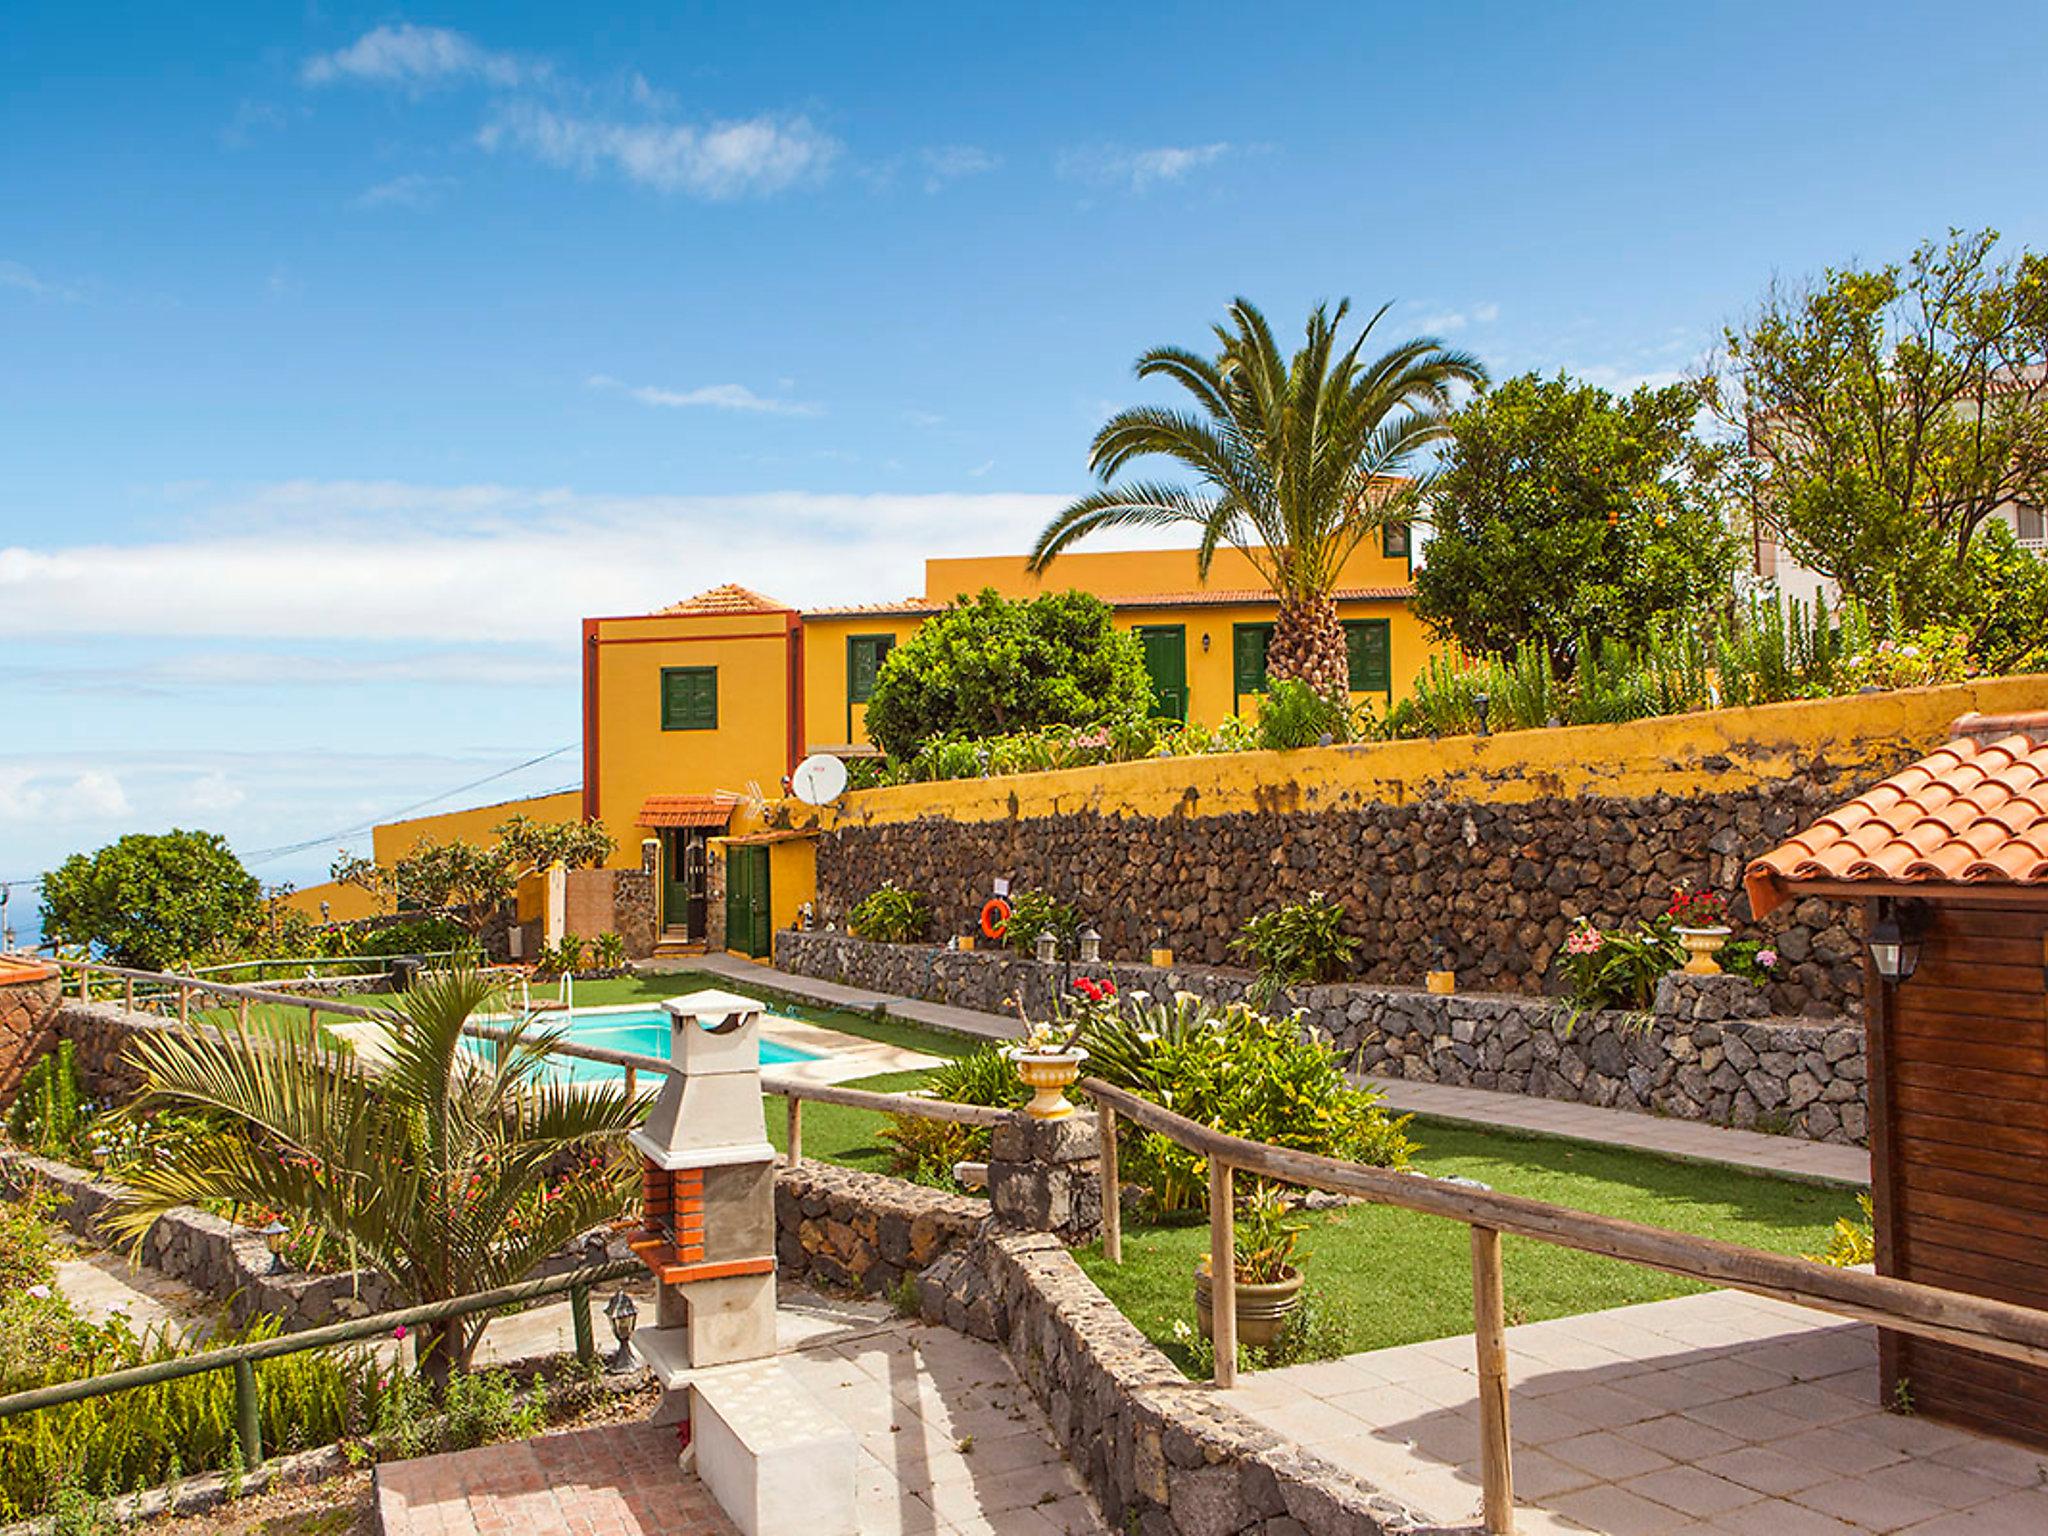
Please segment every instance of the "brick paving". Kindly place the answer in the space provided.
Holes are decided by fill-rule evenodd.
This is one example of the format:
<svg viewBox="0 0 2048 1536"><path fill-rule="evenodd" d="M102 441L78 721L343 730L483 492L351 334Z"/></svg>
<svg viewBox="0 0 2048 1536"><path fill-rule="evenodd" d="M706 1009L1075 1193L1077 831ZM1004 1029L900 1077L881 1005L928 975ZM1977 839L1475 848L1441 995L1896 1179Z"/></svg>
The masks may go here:
<svg viewBox="0 0 2048 1536"><path fill-rule="evenodd" d="M1509 1329L1512 1434L1521 1536L1591 1531L1620 1536L2040 1536L2048 1532L2048 1454L1878 1408L1875 1330L1765 1298L1720 1291ZM1471 1338L1462 1336L1252 1375L1227 1396L1252 1417L1443 1522L1475 1519L1478 1500L1476 1384Z"/></svg>

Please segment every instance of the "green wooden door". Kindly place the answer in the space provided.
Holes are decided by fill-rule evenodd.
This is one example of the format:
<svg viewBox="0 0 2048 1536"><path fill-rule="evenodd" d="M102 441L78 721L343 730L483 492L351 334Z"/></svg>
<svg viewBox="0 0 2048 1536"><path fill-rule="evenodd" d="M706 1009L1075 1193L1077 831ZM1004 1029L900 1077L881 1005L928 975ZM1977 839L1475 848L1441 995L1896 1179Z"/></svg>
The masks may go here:
<svg viewBox="0 0 2048 1536"><path fill-rule="evenodd" d="M1267 657L1274 626L1270 624L1241 624L1233 626L1233 713L1242 713L1244 699L1248 696L1263 694L1267 686Z"/></svg>
<svg viewBox="0 0 2048 1536"><path fill-rule="evenodd" d="M689 890L687 879L685 836L681 830L672 828L664 831L661 839L664 870L662 919L664 928L687 931L689 927Z"/></svg>
<svg viewBox="0 0 2048 1536"><path fill-rule="evenodd" d="M1141 626L1136 630L1144 649L1145 665L1154 695L1153 716L1185 722L1187 718L1188 702L1185 626Z"/></svg>
<svg viewBox="0 0 2048 1536"><path fill-rule="evenodd" d="M771 934L768 850L766 846L728 846L726 877L726 947L752 958L767 958L771 949Z"/></svg>

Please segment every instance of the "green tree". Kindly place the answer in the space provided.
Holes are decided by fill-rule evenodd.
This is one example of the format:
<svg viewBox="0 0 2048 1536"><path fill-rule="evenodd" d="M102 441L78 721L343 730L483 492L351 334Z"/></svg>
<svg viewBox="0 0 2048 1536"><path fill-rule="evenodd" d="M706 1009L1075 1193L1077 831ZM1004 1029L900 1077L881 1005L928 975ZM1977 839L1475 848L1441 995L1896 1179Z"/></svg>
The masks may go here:
<svg viewBox="0 0 2048 1536"><path fill-rule="evenodd" d="M1896 596L1896 622L1908 627L1952 619L1970 546L1978 530L2002 505L2048 500L2048 258L2023 249L2012 262L1996 259L1997 232L1986 230L1921 245L1904 264L1827 270L1809 289L1773 289L1752 319L1727 331L1725 365L1705 386L1707 400L1750 448L1748 487L1753 514L1800 563L1838 582L1843 591L1887 610Z"/></svg>
<svg viewBox="0 0 2048 1536"><path fill-rule="evenodd" d="M1347 641L1332 596L1344 563L1363 540L1386 524L1411 518L1427 471L1420 466L1421 451L1441 437L1454 386L1485 381L1479 360L1428 338L1410 339L1363 361L1360 354L1387 308L1383 306L1346 347L1339 337L1350 303L1311 311L1304 345L1288 359L1260 310L1240 297L1216 331L1216 357L1169 345L1148 351L1137 361L1137 377L1169 379L1193 398L1195 410L1140 405L1119 411L1099 430L1090 449L1090 467L1103 484L1061 511L1039 536L1029 564L1040 573L1075 541L1107 528L1192 526L1200 531L1200 572L1205 580L1216 549L1225 542L1240 548L1271 587L1280 603L1267 663L1273 679L1298 678L1325 696L1347 696ZM1154 457L1171 460L1194 477L1199 488L1149 481L1109 482L1132 463Z"/></svg>
<svg viewBox="0 0 2048 1536"><path fill-rule="evenodd" d="M388 1279L401 1305L425 1304L517 1282L574 1238L626 1210L638 1173L620 1147L640 1113L621 1087L550 1080L547 1053L559 1034L513 1022L504 1045L476 1052L464 1045L463 1026L498 995L492 981L461 968L426 975L382 1016L387 1052L375 1063L302 1027L157 1032L137 1041L131 1054L144 1083L130 1113L197 1112L192 1135L174 1139L123 1176L131 1194L108 1220L115 1234L139 1244L157 1218L179 1205L215 1200L278 1210L353 1249ZM474 1316L422 1329L421 1369L438 1382L469 1361L488 1318Z"/></svg>
<svg viewBox="0 0 2048 1536"><path fill-rule="evenodd" d="M1526 640L1540 641L1560 670L1569 672L1582 631L1640 645L1660 616L1691 613L1727 601L1737 554L1720 491L1731 449L1703 442L1690 430L1698 400L1687 385L1637 389L1623 398L1560 375L1546 380L1531 372L1484 392L1449 418L1445 462L1431 490L1431 536L1425 561L1415 574L1416 611L1435 632L1472 654L1511 654Z"/></svg>
<svg viewBox="0 0 2048 1536"><path fill-rule="evenodd" d="M520 867L512 849L502 844L485 846L458 839L448 843L422 842L388 865L361 856L339 859L330 867L332 879L356 886L391 902L398 911L446 911L473 934L481 934L500 907L513 895Z"/></svg>
<svg viewBox="0 0 2048 1536"><path fill-rule="evenodd" d="M91 854L75 854L42 877L42 931L56 942L96 945L116 964L150 970L184 962L253 931L261 916L260 887L219 834L186 829L160 834L129 834Z"/></svg>
<svg viewBox="0 0 2048 1536"><path fill-rule="evenodd" d="M559 864L571 869L601 867L616 851L616 840L601 822L542 822L517 813L492 829L501 846L510 852L519 873L547 868Z"/></svg>
<svg viewBox="0 0 2048 1536"><path fill-rule="evenodd" d="M1114 625L1112 610L1098 598L1076 591L1044 594L1028 601L1005 600L990 587L971 599L962 595L889 653L878 672L864 721L871 737L893 756L908 758L927 740L944 735L988 736L1058 724L1078 725L1146 713L1153 699L1139 639Z"/></svg>

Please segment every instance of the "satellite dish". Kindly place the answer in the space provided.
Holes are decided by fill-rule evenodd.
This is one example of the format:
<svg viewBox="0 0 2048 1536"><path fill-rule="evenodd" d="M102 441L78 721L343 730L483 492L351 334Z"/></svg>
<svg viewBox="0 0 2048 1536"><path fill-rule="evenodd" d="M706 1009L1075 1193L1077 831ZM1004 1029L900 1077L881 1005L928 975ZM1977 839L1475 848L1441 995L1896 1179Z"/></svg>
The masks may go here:
<svg viewBox="0 0 2048 1536"><path fill-rule="evenodd" d="M845 792L848 779L846 767L839 758L825 753L815 753L802 760L791 775L791 791L801 802L821 807L832 802Z"/></svg>

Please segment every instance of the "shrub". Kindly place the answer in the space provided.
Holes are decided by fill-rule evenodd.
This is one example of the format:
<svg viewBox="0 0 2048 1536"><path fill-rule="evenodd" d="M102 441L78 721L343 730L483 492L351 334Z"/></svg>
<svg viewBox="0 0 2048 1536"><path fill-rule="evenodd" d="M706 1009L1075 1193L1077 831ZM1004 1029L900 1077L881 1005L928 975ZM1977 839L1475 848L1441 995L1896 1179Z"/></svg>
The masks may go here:
<svg viewBox="0 0 2048 1536"><path fill-rule="evenodd" d="M189 961L224 942L246 938L257 927L261 914L260 887L219 834L177 829L163 834L131 833L89 855L76 853L42 878L42 930L56 942L94 945L118 965L154 970Z"/></svg>
<svg viewBox="0 0 2048 1536"><path fill-rule="evenodd" d="M1873 1262L1875 1255L1873 1197L1866 1193L1858 1196L1861 1219L1842 1217L1837 1219L1831 1231L1828 1247L1822 1254L1805 1256L1818 1262L1841 1268L1853 1267Z"/></svg>
<svg viewBox="0 0 2048 1536"><path fill-rule="evenodd" d="M1845 656L1839 665L1839 679L1844 693L1869 688L1884 690L1917 687L1956 681L1968 675L1970 668L1970 637L1966 630L1942 625L1930 625L1899 640L1882 639L1862 652Z"/></svg>
<svg viewBox="0 0 2048 1536"><path fill-rule="evenodd" d="M1558 957L1559 970L1567 990L1566 1027L1573 1027L1586 1012L1624 1007L1640 1012L1649 1008L1659 979L1683 963L1684 950L1666 923L1638 924L1629 929L1603 930L1586 920L1567 937Z"/></svg>
<svg viewBox="0 0 2048 1536"><path fill-rule="evenodd" d="M62 1157L72 1149L81 1125L82 1086L76 1067L73 1041L61 1039L51 1051L38 1058L25 1075L6 1119L9 1138L46 1156Z"/></svg>
<svg viewBox="0 0 2048 1536"><path fill-rule="evenodd" d="M929 926L930 916L928 904L922 895L901 889L891 880L871 892L854 905L848 916L849 927L860 938L884 942L901 943L912 942L924 936Z"/></svg>
<svg viewBox="0 0 2048 1536"><path fill-rule="evenodd" d="M0 1296L10 1296L37 1285L48 1286L54 1279L55 1250L50 1217L57 1203L52 1192L38 1185L12 1199L0 1200Z"/></svg>
<svg viewBox="0 0 2048 1536"><path fill-rule="evenodd" d="M948 1188L954 1184L952 1169L957 1162L985 1160L991 1134L984 1128L896 1113L877 1135L891 1146L890 1171L920 1182ZM941 1065L928 1074L924 1090L929 1097L953 1103L1012 1108L1021 1106L1031 1095L1000 1047L988 1046Z"/></svg>
<svg viewBox="0 0 2048 1536"><path fill-rule="evenodd" d="M554 979L575 974L584 968L585 952L584 940L564 933L554 945L545 945L537 952L534 963L536 976L546 979Z"/></svg>
<svg viewBox="0 0 2048 1536"><path fill-rule="evenodd" d="M1287 985L1331 980L1340 975L1354 956L1358 941L1341 933L1345 909L1316 890L1307 900L1251 917L1231 944L1232 950L1253 959L1259 972L1254 997L1263 1003Z"/></svg>
<svg viewBox="0 0 2048 1536"><path fill-rule="evenodd" d="M1257 720L1258 744L1264 750L1292 750L1324 743L1349 741L1354 735L1353 717L1346 699L1323 695L1302 680L1289 678L1272 681L1260 702Z"/></svg>
<svg viewBox="0 0 2048 1536"><path fill-rule="evenodd" d="M1073 941L1080 928L1079 914L1073 906L1042 891L1022 890L1010 896L1011 914L1003 931L1002 940L1008 947L1022 955L1031 956L1040 933L1053 932L1065 947Z"/></svg>
<svg viewBox="0 0 2048 1536"><path fill-rule="evenodd" d="M1319 1032L1303 1029L1298 1015L1278 1019L1237 1003L1223 1009L1185 992L1168 1004L1135 992L1117 1009L1091 1009L1081 1036L1093 1075L1199 1122L1241 1138L1387 1167L1404 1167L1414 1149L1404 1133L1408 1120L1387 1115L1377 1090L1349 1082L1340 1055ZM1132 1180L1146 1186L1154 1207L1162 1213L1199 1208L1206 1200L1206 1161L1157 1135L1130 1128L1123 1166Z"/></svg>
<svg viewBox="0 0 2048 1536"><path fill-rule="evenodd" d="M624 969L626 964L626 946L623 937L615 932L606 932L597 937L593 946L596 966L601 970L614 971Z"/></svg>

